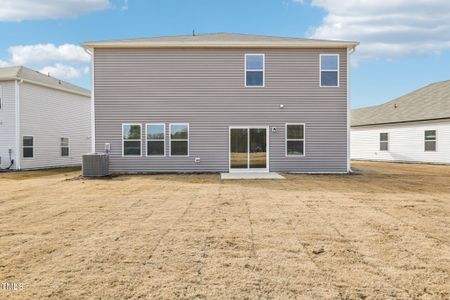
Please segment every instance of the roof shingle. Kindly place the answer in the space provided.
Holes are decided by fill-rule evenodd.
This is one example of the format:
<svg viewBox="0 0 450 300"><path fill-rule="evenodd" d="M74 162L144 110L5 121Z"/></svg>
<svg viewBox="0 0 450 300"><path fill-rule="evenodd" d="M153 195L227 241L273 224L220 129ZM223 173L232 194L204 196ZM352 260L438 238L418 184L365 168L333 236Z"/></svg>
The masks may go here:
<svg viewBox="0 0 450 300"><path fill-rule="evenodd" d="M450 80L430 84L424 87L405 95L380 105L357 109L352 110L351 115L351 127L381 124L441 119L450 118Z"/></svg>
<svg viewBox="0 0 450 300"><path fill-rule="evenodd" d="M50 86L57 88L61 88L79 93L84 94L89 97L90 91L81 87L74 85L69 83L33 70L23 66L17 66L15 67L8 67L0 68L0 80L11 80L22 79L41 83Z"/></svg>

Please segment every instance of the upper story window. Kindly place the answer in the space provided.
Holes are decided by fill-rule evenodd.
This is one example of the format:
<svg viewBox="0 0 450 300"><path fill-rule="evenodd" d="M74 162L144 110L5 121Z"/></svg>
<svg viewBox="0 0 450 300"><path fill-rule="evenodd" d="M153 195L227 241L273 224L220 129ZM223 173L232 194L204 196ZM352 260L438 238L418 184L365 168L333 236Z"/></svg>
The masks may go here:
<svg viewBox="0 0 450 300"><path fill-rule="evenodd" d="M339 87L339 54L320 54L320 87Z"/></svg>
<svg viewBox="0 0 450 300"><path fill-rule="evenodd" d="M69 156L69 138L63 138L65 137L61 138L61 156Z"/></svg>
<svg viewBox="0 0 450 300"><path fill-rule="evenodd" d="M265 81L265 70L264 72L265 66L265 54L245 54L245 87L264 87Z"/></svg>
<svg viewBox="0 0 450 300"><path fill-rule="evenodd" d="M424 143L425 143L424 147L425 151L436 151L436 143L437 141L436 130L426 130L424 133Z"/></svg>
<svg viewBox="0 0 450 300"><path fill-rule="evenodd" d="M26 158L33 158L34 156L34 140L33 136L23 136L22 146L23 148L23 157Z"/></svg>
<svg viewBox="0 0 450 300"><path fill-rule="evenodd" d="M161 123L153 123L151 124L146 124L147 151L147 156L165 156L165 124Z"/></svg>
<svg viewBox="0 0 450 300"><path fill-rule="evenodd" d="M141 156L141 124L122 124L122 156Z"/></svg>
<svg viewBox="0 0 450 300"><path fill-rule="evenodd" d="M189 124L185 123L171 123L170 126L170 156L189 156Z"/></svg>
<svg viewBox="0 0 450 300"><path fill-rule="evenodd" d="M380 148L379 146L380 151L388 151L389 149L389 134L387 133L380 133Z"/></svg>

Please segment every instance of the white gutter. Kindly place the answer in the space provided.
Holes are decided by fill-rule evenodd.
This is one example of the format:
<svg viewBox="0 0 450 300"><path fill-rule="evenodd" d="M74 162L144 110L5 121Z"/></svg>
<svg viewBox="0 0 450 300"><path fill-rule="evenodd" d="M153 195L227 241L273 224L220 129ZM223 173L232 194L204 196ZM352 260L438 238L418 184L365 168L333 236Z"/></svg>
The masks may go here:
<svg viewBox="0 0 450 300"><path fill-rule="evenodd" d="M61 86L57 86L36 81L22 78L18 77L16 77L12 79L15 80L19 80L19 81L28 83L36 85L59 90L74 94L87 97L90 97L90 93L85 93L80 91L76 91L72 89Z"/></svg>

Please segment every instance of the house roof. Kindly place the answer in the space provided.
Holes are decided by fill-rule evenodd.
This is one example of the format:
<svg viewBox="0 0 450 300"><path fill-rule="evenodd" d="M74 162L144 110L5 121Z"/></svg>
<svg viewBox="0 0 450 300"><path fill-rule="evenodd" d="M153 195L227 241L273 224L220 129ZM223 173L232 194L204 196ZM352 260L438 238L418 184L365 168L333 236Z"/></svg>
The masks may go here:
<svg viewBox="0 0 450 300"><path fill-rule="evenodd" d="M450 118L450 80L430 84L424 87L405 95L380 105L364 108L351 110L351 127L381 124L431 120Z"/></svg>
<svg viewBox="0 0 450 300"><path fill-rule="evenodd" d="M48 87L67 91L85 96L90 96L90 91L81 87L74 85L50 76L46 75L23 66L17 66L15 67L8 67L0 68L0 80L22 80L33 83L43 85Z"/></svg>
<svg viewBox="0 0 450 300"><path fill-rule="evenodd" d="M215 48L227 48L250 47L256 48L260 47L269 48L354 48L360 43L352 41L321 40L313 39L284 37L223 33L213 33L209 34L188 35L172 36L168 36L144 38L86 42L81 44L87 49L100 48L178 48L182 47Z"/></svg>

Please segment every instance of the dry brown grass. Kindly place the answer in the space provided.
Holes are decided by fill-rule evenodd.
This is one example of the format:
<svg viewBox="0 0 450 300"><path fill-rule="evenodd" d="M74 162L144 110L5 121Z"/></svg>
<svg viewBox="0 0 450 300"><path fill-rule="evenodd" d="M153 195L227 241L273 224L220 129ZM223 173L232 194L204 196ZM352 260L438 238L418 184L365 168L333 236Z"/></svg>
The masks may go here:
<svg viewBox="0 0 450 300"><path fill-rule="evenodd" d="M109 180L66 180L77 176L77 172L58 171L0 174L0 281L22 283L23 291L0 291L0 299L11 298L37 299L42 298L66 299L185 298L319 298L398 298L449 299L450 292L450 166L437 166L358 162L353 165L363 174L349 176L287 175L288 181L237 181L221 182L218 175L182 175L122 176Z"/></svg>

